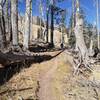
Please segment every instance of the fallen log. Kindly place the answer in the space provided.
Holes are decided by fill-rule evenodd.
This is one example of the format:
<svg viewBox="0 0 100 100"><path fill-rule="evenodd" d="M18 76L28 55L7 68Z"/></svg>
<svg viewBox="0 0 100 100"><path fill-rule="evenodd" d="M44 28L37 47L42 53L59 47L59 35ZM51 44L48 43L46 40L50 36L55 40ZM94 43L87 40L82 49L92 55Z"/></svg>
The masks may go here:
<svg viewBox="0 0 100 100"><path fill-rule="evenodd" d="M54 57L56 56L47 55L43 54L45 55L38 54L37 56L37 54L29 56L24 54L22 55L15 54L11 53L5 53L7 54L3 53L0 52L0 61L1 67L9 66L9 65L17 63L21 63L26 62L27 64L27 62L31 63L29 62L34 63L41 63L43 61L49 60L53 58ZM59 54L59 53L58 52L58 54Z"/></svg>
<svg viewBox="0 0 100 100"><path fill-rule="evenodd" d="M35 56L33 56L21 55L10 53L7 54L3 53L0 52L0 68L10 65L10 64L23 62L27 60L34 60L35 58Z"/></svg>

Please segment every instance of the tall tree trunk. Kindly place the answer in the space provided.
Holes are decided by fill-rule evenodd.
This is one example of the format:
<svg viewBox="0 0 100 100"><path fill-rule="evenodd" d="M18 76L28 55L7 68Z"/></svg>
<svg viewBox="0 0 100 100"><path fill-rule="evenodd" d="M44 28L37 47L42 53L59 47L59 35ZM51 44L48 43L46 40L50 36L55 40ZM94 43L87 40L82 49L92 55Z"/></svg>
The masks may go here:
<svg viewBox="0 0 100 100"><path fill-rule="evenodd" d="M12 42L12 29L11 16L11 1L9 1L9 8L10 6L9 11L9 42Z"/></svg>
<svg viewBox="0 0 100 100"><path fill-rule="evenodd" d="M48 44L48 39L49 27L49 2L50 1L46 0L47 9L46 10L46 41Z"/></svg>
<svg viewBox="0 0 100 100"><path fill-rule="evenodd" d="M11 1L10 0L6 0L5 7L5 21L6 35L6 39L8 43L10 43L10 39L11 31L11 23L10 25L11 21Z"/></svg>
<svg viewBox="0 0 100 100"><path fill-rule="evenodd" d="M81 54L83 59L87 56L87 48L84 40L83 31L83 20L80 15L79 10L79 0L77 0L76 3L76 22L75 31L76 43L77 47Z"/></svg>
<svg viewBox="0 0 100 100"><path fill-rule="evenodd" d="M27 50L29 48L30 34L30 23L31 9L31 4L32 0L26 0L26 7L25 20L25 27L24 40L24 44L23 45L25 50Z"/></svg>
<svg viewBox="0 0 100 100"><path fill-rule="evenodd" d="M51 7L51 46L54 46L53 38L54 30L54 8L52 4Z"/></svg>
<svg viewBox="0 0 100 100"><path fill-rule="evenodd" d="M78 49L79 53L78 57L78 61L74 64L78 64L77 65L75 68L74 74L78 73L77 74L79 73L79 70L78 70L81 66L86 68L91 71L93 70L90 68L90 66L89 62L90 62L88 50L85 43L84 39L83 30L83 19L81 15L80 16L80 12L79 9L80 11L79 6L79 0L76 0L76 20L75 31L74 31L76 39L76 45Z"/></svg>
<svg viewBox="0 0 100 100"><path fill-rule="evenodd" d="M2 2L4 1L0 0L0 49L3 50L4 49L6 45L6 41L5 30L5 24L3 11L3 7Z"/></svg>
<svg viewBox="0 0 100 100"><path fill-rule="evenodd" d="M76 20L75 33L76 39L76 43L78 50L80 50L83 58L84 58L86 53L87 53L87 49L86 45L84 41L83 30L83 23L82 25L83 21L83 20L78 17L77 22Z"/></svg>
<svg viewBox="0 0 100 100"><path fill-rule="evenodd" d="M99 17L99 0L96 0L96 6L97 12L96 10L97 16L96 15L97 19L96 17L97 22L96 20L97 28L97 32L98 38L97 36L98 44L98 49L100 49L100 36L99 32L100 34L99 27L99 20L100 22Z"/></svg>
<svg viewBox="0 0 100 100"><path fill-rule="evenodd" d="M9 19L8 15L9 17L8 10L8 0L6 0L6 4L5 11L5 21L6 25L5 23L6 30L6 33L8 33L9 29Z"/></svg>
<svg viewBox="0 0 100 100"><path fill-rule="evenodd" d="M72 0L72 25L71 34L73 34L75 25L75 0Z"/></svg>
<svg viewBox="0 0 100 100"><path fill-rule="evenodd" d="M47 31L46 32L46 41L48 44L48 33L49 29L48 31L49 26L48 28L49 24L49 14L47 10L47 16L46 14L47 19L46 26Z"/></svg>
<svg viewBox="0 0 100 100"><path fill-rule="evenodd" d="M30 25L30 42L32 42L33 33L32 30L33 25L33 21L32 8L32 1L31 4L31 12Z"/></svg>
<svg viewBox="0 0 100 100"><path fill-rule="evenodd" d="M12 44L14 47L18 46L18 0L11 0L11 15L12 29Z"/></svg>

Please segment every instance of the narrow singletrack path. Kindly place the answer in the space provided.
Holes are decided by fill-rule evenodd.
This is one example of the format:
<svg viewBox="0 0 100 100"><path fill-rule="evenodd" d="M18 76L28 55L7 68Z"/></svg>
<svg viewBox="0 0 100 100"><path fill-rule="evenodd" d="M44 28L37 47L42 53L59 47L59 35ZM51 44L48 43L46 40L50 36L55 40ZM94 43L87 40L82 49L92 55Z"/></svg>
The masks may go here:
<svg viewBox="0 0 100 100"><path fill-rule="evenodd" d="M67 54L64 52L61 53L61 54L51 60L47 62L44 63L48 63L43 65L46 66L46 65L50 67L49 68L46 72L43 72L41 71L39 79L39 83L40 87L38 95L39 96L39 100L58 100L57 98L54 94L53 92L54 86L53 87L53 82L56 76L55 77L56 70L57 72L58 67L63 67L63 66L66 62L66 70L67 68ZM64 100L62 99L58 99L60 100Z"/></svg>

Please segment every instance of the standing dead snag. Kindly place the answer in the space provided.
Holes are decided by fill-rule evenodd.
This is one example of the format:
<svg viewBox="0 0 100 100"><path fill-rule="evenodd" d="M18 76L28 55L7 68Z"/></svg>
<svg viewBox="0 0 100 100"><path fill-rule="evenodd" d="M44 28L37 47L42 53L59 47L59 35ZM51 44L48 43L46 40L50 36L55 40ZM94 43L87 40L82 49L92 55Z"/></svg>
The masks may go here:
<svg viewBox="0 0 100 100"><path fill-rule="evenodd" d="M76 45L79 53L78 57L80 58L77 58L81 60L79 61L75 70L75 74L78 70L80 66L81 68L81 65L84 65L84 67L89 69L90 70L91 70L89 66L89 61L88 50L85 43L83 33L83 22L84 22L82 18L79 9L80 11L79 6L79 0L76 0L76 23L74 33L75 33L76 41Z"/></svg>
<svg viewBox="0 0 100 100"><path fill-rule="evenodd" d="M30 28L31 14L31 6L32 0L26 0L26 6L25 19L25 27L24 40L23 47L24 45L24 50L27 50L29 48L30 36Z"/></svg>
<svg viewBox="0 0 100 100"><path fill-rule="evenodd" d="M80 50L83 60L85 57L87 52L87 48L85 42L84 42L83 29L83 19L81 19L79 14L77 15L76 16L76 20L75 33L76 39L76 43L78 50Z"/></svg>
<svg viewBox="0 0 100 100"><path fill-rule="evenodd" d="M77 6L76 11L76 23L74 33L75 31L76 43L77 47L80 51L83 59L86 57L87 49L84 39L83 32L83 22L84 22L82 18L81 17L79 10L79 1L77 0L76 3L76 8Z"/></svg>

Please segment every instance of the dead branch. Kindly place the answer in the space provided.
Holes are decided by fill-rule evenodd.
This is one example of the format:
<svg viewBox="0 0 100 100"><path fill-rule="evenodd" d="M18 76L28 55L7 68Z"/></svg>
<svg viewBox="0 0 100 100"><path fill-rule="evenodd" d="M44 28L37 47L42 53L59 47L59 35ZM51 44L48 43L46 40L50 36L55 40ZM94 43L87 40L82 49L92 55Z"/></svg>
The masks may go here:
<svg viewBox="0 0 100 100"><path fill-rule="evenodd" d="M8 89L4 91L0 92L0 95L7 94L5 93L12 92L19 92L29 90L34 88L32 87L28 87L28 88L16 89L8 90L10 89Z"/></svg>

